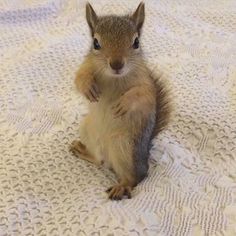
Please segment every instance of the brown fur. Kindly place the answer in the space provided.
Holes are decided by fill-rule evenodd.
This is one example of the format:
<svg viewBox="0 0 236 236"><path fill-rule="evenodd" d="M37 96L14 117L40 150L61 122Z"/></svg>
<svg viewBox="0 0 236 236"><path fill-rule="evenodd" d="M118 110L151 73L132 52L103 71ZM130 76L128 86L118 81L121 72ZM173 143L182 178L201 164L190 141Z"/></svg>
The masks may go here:
<svg viewBox="0 0 236 236"><path fill-rule="evenodd" d="M171 109L172 111L171 104L169 95L170 93L169 89L167 86L164 82L160 80L160 78L153 76L155 75L150 75L153 79L155 81L154 85L156 90L156 117L155 128L153 133L153 137L157 136L160 132L166 128L170 121L171 117Z"/></svg>
<svg viewBox="0 0 236 236"><path fill-rule="evenodd" d="M74 141L72 145L72 150L82 158L95 163L100 163L104 162L115 171L120 180L119 183L108 190L109 199L120 200L124 195L131 197L131 190L137 184L147 175L148 167L148 157L152 138L156 135L166 126L169 116L169 110L167 94L164 86L160 80L155 80L144 62L141 49L135 46L136 38L140 38L141 30L144 19L144 5L142 2L135 12L130 16L108 16L98 17L89 3L86 7L86 16L93 40L97 41L99 48L91 49L77 73L75 82L78 89L90 102L89 106L90 110L80 127L80 137L81 141ZM124 65L120 70L113 69L115 63L117 67Z"/></svg>

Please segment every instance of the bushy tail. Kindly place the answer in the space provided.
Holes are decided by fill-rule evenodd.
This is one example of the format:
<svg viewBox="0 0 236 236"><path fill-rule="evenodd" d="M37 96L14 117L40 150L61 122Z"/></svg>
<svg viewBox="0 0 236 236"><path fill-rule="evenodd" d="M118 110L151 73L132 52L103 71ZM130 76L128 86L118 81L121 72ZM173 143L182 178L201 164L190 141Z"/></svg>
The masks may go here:
<svg viewBox="0 0 236 236"><path fill-rule="evenodd" d="M171 104L169 94L170 92L168 87L166 83L159 78L154 76L155 75L151 75L155 83L156 91L156 124L153 133L153 138L161 132L168 124L170 120L171 110Z"/></svg>

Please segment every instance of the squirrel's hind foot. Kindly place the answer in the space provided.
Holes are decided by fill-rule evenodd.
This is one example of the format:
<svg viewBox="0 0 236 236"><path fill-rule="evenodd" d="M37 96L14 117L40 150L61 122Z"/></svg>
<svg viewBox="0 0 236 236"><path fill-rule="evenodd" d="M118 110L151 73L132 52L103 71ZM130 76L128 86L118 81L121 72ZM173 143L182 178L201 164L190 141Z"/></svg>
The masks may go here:
<svg viewBox="0 0 236 236"><path fill-rule="evenodd" d="M106 191L108 194L109 199L114 200L121 200L125 197L127 197L129 200L131 197L131 193L132 187L128 186L120 185L122 184L118 184L116 185L111 187L106 190Z"/></svg>

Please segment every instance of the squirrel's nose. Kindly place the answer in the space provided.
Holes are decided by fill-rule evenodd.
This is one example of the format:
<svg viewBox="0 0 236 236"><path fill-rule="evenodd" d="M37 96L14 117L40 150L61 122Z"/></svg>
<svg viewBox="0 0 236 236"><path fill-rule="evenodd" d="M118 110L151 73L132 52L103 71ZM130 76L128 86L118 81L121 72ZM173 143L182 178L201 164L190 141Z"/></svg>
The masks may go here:
<svg viewBox="0 0 236 236"><path fill-rule="evenodd" d="M118 71L116 70L121 70L124 66L124 62L119 60L113 60L115 61L111 61L110 64L110 65L112 69Z"/></svg>

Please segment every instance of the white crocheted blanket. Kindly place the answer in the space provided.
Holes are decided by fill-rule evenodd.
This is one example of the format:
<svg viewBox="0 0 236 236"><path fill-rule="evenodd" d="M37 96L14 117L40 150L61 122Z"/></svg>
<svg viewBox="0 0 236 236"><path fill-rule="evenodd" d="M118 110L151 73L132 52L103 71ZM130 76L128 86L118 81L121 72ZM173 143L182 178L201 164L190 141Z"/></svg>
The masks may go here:
<svg viewBox="0 0 236 236"><path fill-rule="evenodd" d="M108 200L105 190L116 181L115 174L104 168L98 168L73 156L68 149L70 143L78 137L78 129L81 120L87 110L84 100L76 90L73 82L76 71L90 45L90 37L85 18L84 1L68 0L0 0L0 235L35 235L39 236L78 235L113 235L117 236L130 235L176 236L201 235L236 235L236 4L235 0L146 0L146 18L142 42L148 64L170 82L172 89L172 98L175 105L173 120L169 128L154 140L154 147L151 152L149 176L133 192L133 199L116 202ZM138 0L105 0L97 1L93 0L92 4L98 13L126 13L138 6Z"/></svg>

